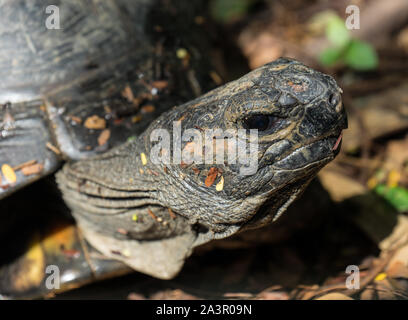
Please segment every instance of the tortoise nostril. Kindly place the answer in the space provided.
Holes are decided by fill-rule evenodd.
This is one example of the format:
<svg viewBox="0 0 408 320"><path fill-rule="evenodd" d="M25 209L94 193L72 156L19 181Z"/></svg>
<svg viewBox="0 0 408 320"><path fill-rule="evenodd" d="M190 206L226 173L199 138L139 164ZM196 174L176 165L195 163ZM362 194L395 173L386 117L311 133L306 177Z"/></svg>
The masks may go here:
<svg viewBox="0 0 408 320"><path fill-rule="evenodd" d="M332 93L329 97L329 102L331 106L336 107L340 101L340 96L336 93Z"/></svg>
<svg viewBox="0 0 408 320"><path fill-rule="evenodd" d="M338 103L340 104L337 104L336 108L335 106L335 110L338 114L339 113L341 112L343 108L343 104L342 103Z"/></svg>

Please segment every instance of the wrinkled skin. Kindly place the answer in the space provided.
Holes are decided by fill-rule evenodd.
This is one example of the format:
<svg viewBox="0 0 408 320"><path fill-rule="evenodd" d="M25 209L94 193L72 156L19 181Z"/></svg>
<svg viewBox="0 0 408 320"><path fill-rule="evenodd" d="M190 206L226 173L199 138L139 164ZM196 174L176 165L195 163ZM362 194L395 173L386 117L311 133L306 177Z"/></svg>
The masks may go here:
<svg viewBox="0 0 408 320"><path fill-rule="evenodd" d="M216 73L209 60L211 37L206 24L197 23L196 17L204 14L207 1L149 0L84 1L78 0L57 0L52 3L60 8L61 30L48 30L45 25L47 0L0 0L0 115L0 165L7 164L14 168L34 160L42 169L26 176L22 170L16 170L16 181L10 184L2 173L0 184L0 237L4 245L0 262L0 297L36 297L52 293L45 285L47 264L61 267L61 291L92 281L129 272L129 267L162 278L171 278L178 272L193 248L212 239L223 238L249 228L255 228L275 220L300 193L319 168L332 159L339 149L332 150L345 119L337 87L332 79L295 62L281 60L162 115L172 107L190 100L215 87L215 81L210 75ZM172 130L172 120L179 120L183 128L209 128L230 129L262 124L265 119L269 119L260 135L260 146L257 155L259 167L253 175L241 176L239 165L228 162L217 165L192 164L188 165L153 163L149 153L158 144L150 143L151 132L157 128ZM70 207L78 225L71 219L70 210L62 204L54 183L45 188L52 179L31 184L60 169L63 161L71 161L57 176L64 199ZM85 125L87 119L95 116L105 119L107 125L95 130ZM98 140L105 128L111 133L109 139L102 144ZM216 167L218 174L210 185L204 183ZM180 60L177 53L180 48L187 49L188 57ZM160 89L153 86L156 80L166 85ZM137 136L137 140L121 145L131 136ZM155 106L151 112L144 112L144 106ZM147 155L146 164L141 163L141 153Z"/></svg>
<svg viewBox="0 0 408 320"><path fill-rule="evenodd" d="M172 278L180 269L184 260L195 246L216 239L227 237L245 229L259 227L277 219L287 207L304 189L317 172L338 154L342 130L347 126L345 110L342 106L341 90L330 76L317 72L294 60L280 59L260 68L233 82L227 84L183 105L174 108L161 116L139 137L101 156L67 164L56 176L65 200L89 242L109 258L121 260L136 270L162 278ZM259 132L258 170L252 175L239 175L240 165L226 163L220 164L192 164L188 165L153 163L149 156L154 144L150 140L153 129L165 129L172 133L174 121L180 121L182 130L191 128L208 129L249 129L254 123L253 115L269 121ZM211 167L216 167L219 173L213 184L209 186L204 183ZM222 178L225 182L221 191L215 188ZM146 163L142 160L141 153L147 155ZM183 142L182 150L188 142Z"/></svg>

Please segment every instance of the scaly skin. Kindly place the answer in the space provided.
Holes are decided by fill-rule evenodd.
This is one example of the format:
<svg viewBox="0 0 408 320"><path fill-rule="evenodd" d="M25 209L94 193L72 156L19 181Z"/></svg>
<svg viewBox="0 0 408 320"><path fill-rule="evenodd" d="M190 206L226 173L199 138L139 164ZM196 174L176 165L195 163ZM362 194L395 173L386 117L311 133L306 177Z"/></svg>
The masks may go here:
<svg viewBox="0 0 408 320"><path fill-rule="evenodd" d="M137 138L103 155L68 164L56 176L65 200L88 241L107 257L123 261L134 269L161 278L172 278L180 269L184 260L195 246L212 240L226 237L248 228L256 228L276 220L293 200L300 194L319 170L337 155L342 131L347 125L346 114L341 101L341 90L330 76L320 73L294 60L279 59L254 71L239 79L216 89L195 100L174 108L158 118ZM223 130L247 128L247 121L254 115L265 115L269 120L268 126L259 132L258 167L255 173L250 175L240 175L240 164L204 164L154 163L149 156L154 144L149 141L154 129L165 129L172 133L174 120L181 122L181 129L197 128L201 130L219 128ZM205 182L210 170L215 167L219 173L214 183L208 186ZM215 188L222 178L224 182L222 190ZM185 148L187 142L182 142L181 149ZM142 154L147 156L144 164ZM169 207L174 216L168 212Z"/></svg>
<svg viewBox="0 0 408 320"><path fill-rule="evenodd" d="M344 124L345 116L339 96L339 89L333 80L298 63L281 60L257 70L240 79L170 111L154 121L160 115L171 107L189 100L214 87L210 74L212 70L209 62L210 40L206 26L196 23L195 16L203 14L206 1L152 0L125 0L105 1L57 0L52 3L61 9L61 30L47 30L45 26L47 0L0 0L0 105L11 103L9 108L0 110L0 162L14 167L33 160L43 166L42 171L26 176L18 169L16 182L10 184L3 177L0 183L1 214L0 233L2 241L8 244L0 263L0 296L32 297L52 292L45 286L45 266L55 264L61 268L61 290L129 270L119 260L137 270L162 278L171 278L178 272L193 248L212 239L223 238L248 228L255 228L274 221L301 192L318 170L334 157L336 152L331 150ZM240 167L231 163L219 165L153 164L150 158L150 133L157 128L167 129L171 134L173 120L180 120L183 129L190 128L241 128L249 113L268 114L280 119L260 136L257 173L247 176L238 175ZM59 232L64 206L52 206L50 195L32 192L36 188L41 189L43 181L37 183L34 189L21 191L10 203L19 204L16 210L5 198L31 183L57 170L63 160L88 159L70 163L57 176L63 195L82 231L78 232L72 221ZM91 130L83 124L91 115L106 119L106 128L110 130L110 139L102 147L97 140L102 130ZM209 186L204 185L210 170L219 169L217 179ZM151 94L152 84L159 80L168 84L155 95ZM181 47L187 51L188 57L181 59L176 54ZM155 105L152 113L142 113L144 105ZM138 135L136 140L122 145L129 136ZM141 153L147 154L147 164L141 163ZM77 251L81 253L77 258L66 258ZM130 89L135 99L122 93ZM91 245L81 240L82 233ZM224 185L216 191L223 178Z"/></svg>
<svg viewBox="0 0 408 320"><path fill-rule="evenodd" d="M61 291L102 278L115 276L129 269L117 260L109 260L76 236L77 230L71 218L63 233L55 232L67 224L63 215L69 215L58 194L53 197L44 189L44 181L37 181L59 169L63 161L83 159L106 151L125 142L129 137L140 134L162 113L215 87L215 83L210 75L215 72L210 63L211 37L206 23L198 23L196 17L205 18L207 0L182 1L176 0L120 0L110 1L56 0L51 3L47 0L0 0L0 167L5 164L15 168L29 162L35 161L42 168L27 176L20 170L15 170L16 182L10 182L0 173L0 241L5 244L0 261L0 297L36 297L55 292L45 286L46 265L57 265L61 270ZM47 29L45 22L51 16L45 11L49 5L58 6L61 29ZM95 116L107 122L101 129L91 129L85 125L87 119ZM101 146L98 140L103 130L109 130L109 139ZM182 48L187 54L182 60L177 53ZM77 251L81 253L70 258L66 256ZM145 113L144 106L154 107Z"/></svg>

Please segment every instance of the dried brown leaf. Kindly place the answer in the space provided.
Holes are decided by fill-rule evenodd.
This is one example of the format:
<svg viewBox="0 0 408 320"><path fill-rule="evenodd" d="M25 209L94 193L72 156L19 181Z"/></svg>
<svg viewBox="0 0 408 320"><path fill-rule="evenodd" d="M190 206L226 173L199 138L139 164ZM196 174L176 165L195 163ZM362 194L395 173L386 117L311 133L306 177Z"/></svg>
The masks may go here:
<svg viewBox="0 0 408 320"><path fill-rule="evenodd" d="M122 96L128 100L129 102L133 102L133 101L135 98L133 93L132 90L129 85L127 85L122 92Z"/></svg>
<svg viewBox="0 0 408 320"><path fill-rule="evenodd" d="M83 123L82 122L82 119L76 116L71 116L71 120L76 123L79 124Z"/></svg>
<svg viewBox="0 0 408 320"><path fill-rule="evenodd" d="M165 89L168 85L168 81L164 80L157 80L159 81L154 81L152 84L153 87L160 90L163 89Z"/></svg>
<svg viewBox="0 0 408 320"><path fill-rule="evenodd" d="M151 105L146 105L141 108L142 113L150 113L155 111L155 106Z"/></svg>
<svg viewBox="0 0 408 320"><path fill-rule="evenodd" d="M205 180L205 186L207 187L211 187L215 181L216 178L218 173L218 168L214 167L211 167L209 171L207 176Z"/></svg>
<svg viewBox="0 0 408 320"><path fill-rule="evenodd" d="M100 134L98 138L98 145L101 146L105 144L109 140L111 133L109 129L104 129Z"/></svg>
<svg viewBox="0 0 408 320"><path fill-rule="evenodd" d="M96 115L94 115L89 117L85 120L84 126L89 129L105 129L106 125L106 120Z"/></svg>
<svg viewBox="0 0 408 320"><path fill-rule="evenodd" d="M35 164L23 167L21 170L21 171L23 174L23 175L27 176L41 173L44 168L44 166L42 163L39 163Z"/></svg>

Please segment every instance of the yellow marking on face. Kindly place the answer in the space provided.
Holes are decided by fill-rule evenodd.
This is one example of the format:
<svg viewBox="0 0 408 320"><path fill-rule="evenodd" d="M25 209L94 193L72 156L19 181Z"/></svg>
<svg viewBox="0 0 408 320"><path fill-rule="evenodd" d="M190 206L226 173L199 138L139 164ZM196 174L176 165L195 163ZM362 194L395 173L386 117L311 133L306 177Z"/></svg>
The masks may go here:
<svg viewBox="0 0 408 320"><path fill-rule="evenodd" d="M146 153L141 153L140 155L143 166L144 165L148 164L147 163L147 158L145 154Z"/></svg>
<svg viewBox="0 0 408 320"><path fill-rule="evenodd" d="M277 139L282 139L290 135L293 131L297 124L296 122L291 122L287 127L276 132L270 135L264 136L259 139L261 141L269 141Z"/></svg>
<svg viewBox="0 0 408 320"><path fill-rule="evenodd" d="M220 180L216 185L216 191L219 192L223 190L224 184L224 179L222 175Z"/></svg>
<svg viewBox="0 0 408 320"><path fill-rule="evenodd" d="M274 67L270 68L271 69L269 70L276 71L282 70L288 67L288 64L280 64L282 65L278 65Z"/></svg>

